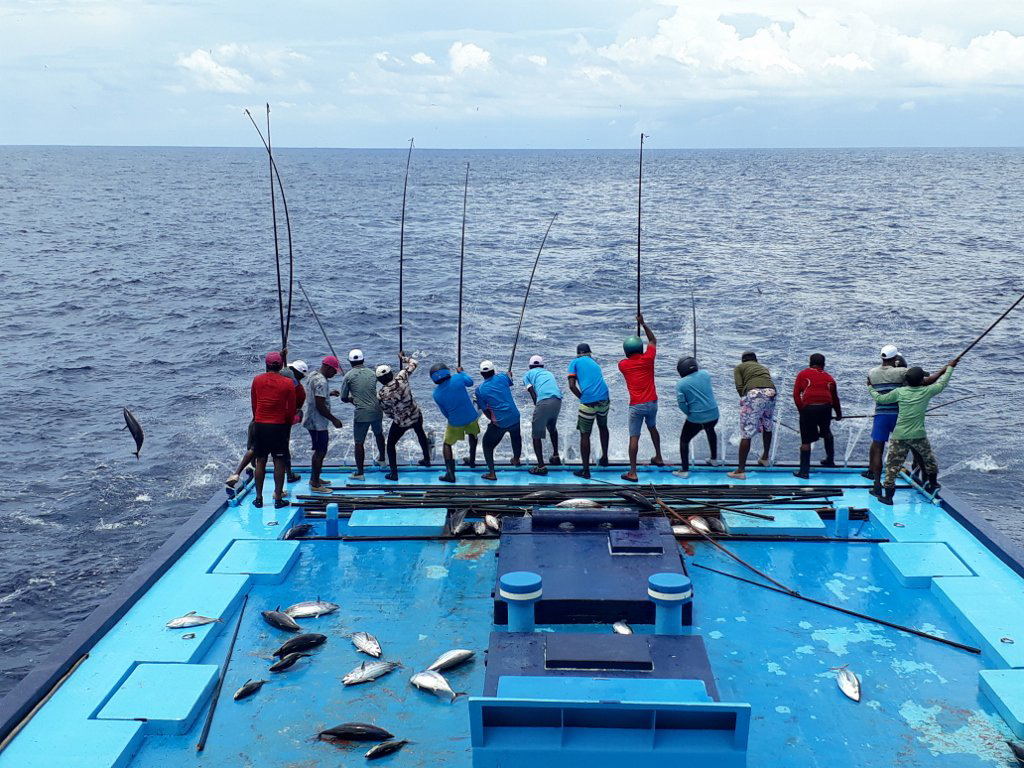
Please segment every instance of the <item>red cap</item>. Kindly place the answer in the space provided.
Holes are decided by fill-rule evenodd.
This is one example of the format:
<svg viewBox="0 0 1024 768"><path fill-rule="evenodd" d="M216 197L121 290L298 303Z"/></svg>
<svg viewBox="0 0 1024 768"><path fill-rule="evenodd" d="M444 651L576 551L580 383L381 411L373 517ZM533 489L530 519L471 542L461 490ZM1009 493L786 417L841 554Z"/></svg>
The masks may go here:
<svg viewBox="0 0 1024 768"><path fill-rule="evenodd" d="M329 355L324 357L322 363L338 371L342 369L339 361L337 357L333 355Z"/></svg>
<svg viewBox="0 0 1024 768"><path fill-rule="evenodd" d="M268 365L283 365L283 359L281 354L276 351L268 352L265 358L265 363Z"/></svg>

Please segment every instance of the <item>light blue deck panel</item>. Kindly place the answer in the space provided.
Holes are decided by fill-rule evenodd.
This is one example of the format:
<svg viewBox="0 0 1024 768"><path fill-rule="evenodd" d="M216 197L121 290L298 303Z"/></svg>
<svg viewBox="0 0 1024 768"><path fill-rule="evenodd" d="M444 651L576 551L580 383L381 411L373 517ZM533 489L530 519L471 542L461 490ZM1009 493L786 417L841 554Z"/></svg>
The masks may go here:
<svg viewBox="0 0 1024 768"><path fill-rule="evenodd" d="M219 667L209 664L146 664L137 665L131 674L113 694L97 715L100 720L144 721L146 734L182 734L188 731L216 684Z"/></svg>
<svg viewBox="0 0 1024 768"><path fill-rule="evenodd" d="M1000 584L990 578L982 577L958 578L933 578L932 591L957 619L975 643L981 646L991 664L998 668L1024 668L1024 588L1018 584Z"/></svg>
<svg viewBox="0 0 1024 768"><path fill-rule="evenodd" d="M880 544L879 549L883 558L891 567L903 586L910 588L925 589L930 588L933 577L947 577L974 576L973 572L955 555L948 545L943 542L921 542L915 543L893 542Z"/></svg>
<svg viewBox="0 0 1024 768"><path fill-rule="evenodd" d="M295 541L246 539L240 539L234 541L212 571L217 574L242 574L249 575L253 581L264 583L279 583L283 580L299 558L299 543Z"/></svg>
<svg viewBox="0 0 1024 768"><path fill-rule="evenodd" d="M475 661L447 674L456 691L482 692L483 654L490 631L496 542L277 541L301 510L254 509L248 492L221 515L200 539L92 650L89 657L0 755L0 768L74 767L303 766L362 764L365 748L336 747L313 739L319 730L349 720L374 722L415 743L383 761L396 766L470 766L471 756L466 698L450 704L409 686L408 677L448 648L471 648L479 653ZM641 468L641 483L713 485L852 485L835 504L870 508L871 522L851 521L851 535L947 546L974 576L935 576L931 590L906 588L875 544L726 542L741 557L804 594L963 642L998 632L1021 633L1014 645L973 655L696 568L690 569L695 591L693 631L703 635L722 700L751 703L750 765L834 766L966 768L1009 764L1004 740L1012 733L999 712L1017 712L1016 687L991 676L987 693L979 688L979 672L1001 665L1023 666L1024 625L994 624L970 600L1020 608L1024 582L948 515L901 484L894 507L884 507L866 493L867 482L854 471L814 471L810 481L798 482L787 469L751 471L746 482L732 481L722 469L695 469L685 481L666 470ZM205 705L186 733L144 736L142 722L94 719L137 666L151 662L216 666L222 664L243 596L249 594L248 604L205 752L194 752ZM307 631L326 633L328 642L285 674L268 674L272 650L291 635L267 626L259 611L319 597L341 604L338 613L300 622ZM281 583L262 583L252 572L220 573L238 540L294 545L296 560L275 566L285 575ZM362 661L346 635L360 629L378 636L386 657L405 666L372 684L343 688L339 678ZM703 541L685 542L686 560L756 579ZM500 485L580 484L567 467L541 477L500 467ZM833 668L846 664L862 678L863 700L857 705L839 693ZM165 621L193 610L224 621L189 630L166 630ZM438 469L405 468L396 486L437 482ZM231 695L247 678L270 680L253 698L234 703ZM459 467L460 484L487 488L479 473ZM593 484L618 480L621 467L595 472ZM348 470L333 470L326 475L343 489ZM368 469L365 484L383 484L383 472ZM289 488L293 495L309 493L306 478ZM610 628L572 626L572 631L610 632Z"/></svg>
<svg viewBox="0 0 1024 768"><path fill-rule="evenodd" d="M981 670L980 677L981 689L993 704L1018 739L1024 739L1024 669L1002 669L998 670Z"/></svg>
<svg viewBox="0 0 1024 768"><path fill-rule="evenodd" d="M822 536L826 534L826 525L813 509L781 509L770 507L748 507L751 511L773 516L775 520L765 520L738 513L722 512L722 520L727 530L732 534L761 535L791 535Z"/></svg>
<svg viewBox="0 0 1024 768"><path fill-rule="evenodd" d="M581 677L502 676L498 682L497 695L502 698L589 701L604 701L660 703L693 702L711 701L703 680L683 679L645 679Z"/></svg>
<svg viewBox="0 0 1024 768"><path fill-rule="evenodd" d="M348 521L347 535L356 536L437 536L443 534L447 515L447 508L418 508L414 509L361 509L353 511Z"/></svg>

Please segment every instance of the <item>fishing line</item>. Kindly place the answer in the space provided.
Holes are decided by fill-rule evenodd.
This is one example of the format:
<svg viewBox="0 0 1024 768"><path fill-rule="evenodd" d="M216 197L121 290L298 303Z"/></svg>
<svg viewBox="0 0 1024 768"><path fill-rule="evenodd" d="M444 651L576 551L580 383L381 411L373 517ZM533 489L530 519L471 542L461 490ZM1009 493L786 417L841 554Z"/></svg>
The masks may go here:
<svg viewBox="0 0 1024 768"><path fill-rule="evenodd" d="M461 368L462 334L463 304L463 287L465 242L468 190L468 184L470 165L467 161L465 174L464 197L460 253L459 290L458 318L457 341L457 367Z"/></svg>
<svg viewBox="0 0 1024 768"><path fill-rule="evenodd" d="M309 298L300 280L298 281L298 285L307 303L307 304L317 323L332 354L337 358L337 353L336 353L324 327Z"/></svg>
<svg viewBox="0 0 1024 768"><path fill-rule="evenodd" d="M515 355L527 304L534 277L539 261L541 254L551 228L559 213L554 213L547 228L537 253L528 284L523 303L511 354L508 370L512 370Z"/></svg>
<svg viewBox="0 0 1024 768"><path fill-rule="evenodd" d="M400 231L400 254L399 287L399 346L400 354L404 355L404 322L403 318L404 300L404 235L406 211L407 191L412 152L414 144L414 139L410 137L403 191Z"/></svg>

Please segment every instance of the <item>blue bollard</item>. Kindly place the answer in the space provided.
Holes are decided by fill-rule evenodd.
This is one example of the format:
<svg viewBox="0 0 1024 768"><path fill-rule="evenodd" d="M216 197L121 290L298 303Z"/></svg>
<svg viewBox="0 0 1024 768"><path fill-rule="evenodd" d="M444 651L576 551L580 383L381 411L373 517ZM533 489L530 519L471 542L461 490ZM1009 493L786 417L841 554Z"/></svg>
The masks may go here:
<svg viewBox="0 0 1024 768"><path fill-rule="evenodd" d="M331 503L326 506L326 536L335 537L339 535L339 508L337 503Z"/></svg>
<svg viewBox="0 0 1024 768"><path fill-rule="evenodd" d="M499 597L507 604L508 616L508 632L533 632L535 628L535 616L534 605L542 595L542 579L540 575L530 572L521 571L507 573L500 578L499 587Z"/></svg>
<svg viewBox="0 0 1024 768"><path fill-rule="evenodd" d="M693 600L692 582L688 577L675 573L655 573L648 578L648 596L656 605L655 634L662 635L682 635L682 607Z"/></svg>
<svg viewBox="0 0 1024 768"><path fill-rule="evenodd" d="M849 507L837 507L835 513L835 537L840 538L847 538L849 535L849 519L850 511Z"/></svg>

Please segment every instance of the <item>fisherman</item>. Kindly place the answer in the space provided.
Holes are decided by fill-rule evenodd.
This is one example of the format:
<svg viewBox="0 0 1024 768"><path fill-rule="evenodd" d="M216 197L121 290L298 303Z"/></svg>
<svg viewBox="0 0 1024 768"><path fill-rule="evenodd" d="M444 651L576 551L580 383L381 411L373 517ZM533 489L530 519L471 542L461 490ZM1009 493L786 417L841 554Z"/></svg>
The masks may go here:
<svg viewBox="0 0 1024 768"><path fill-rule="evenodd" d="M430 370L430 376L435 385L433 398L447 422L444 438L443 453L446 470L445 474L439 477L441 481L454 483L456 479L453 446L468 436L470 456L474 463L476 454L479 431L477 412L467 391L473 384L473 379L458 366L454 377L446 364L440 362L433 365Z"/></svg>
<svg viewBox="0 0 1024 768"><path fill-rule="evenodd" d="M233 497L236 486L240 478L241 473L252 463L254 458L253 443L254 429L255 421L250 421L247 430L247 446L242 458L234 472L225 480L225 486L230 497Z"/></svg>
<svg viewBox="0 0 1024 768"><path fill-rule="evenodd" d="M740 398L740 427L741 435L737 469L726 476L736 479L746 479L746 463L753 436L758 432L762 433L763 451L757 462L760 466L768 466L777 391L768 369L759 363L755 352L747 351L742 354L741 363L734 368L734 383Z"/></svg>
<svg viewBox="0 0 1024 768"><path fill-rule="evenodd" d="M926 491L933 494L938 488L938 465L926 434L925 417L930 399L945 389L959 358L955 358L944 367L935 383L925 384L925 372L918 366L906 370L905 386L896 388L886 393L879 392L868 377L869 392L876 403L885 404L897 403L899 407L896 423L890 435L890 443L886 461L886 472L883 493L878 493L874 487L870 491L884 504L892 506L896 479L910 451L914 451L921 456L927 474Z"/></svg>
<svg viewBox="0 0 1024 768"><path fill-rule="evenodd" d="M537 464L528 471L535 475L546 475L548 471L544 461L543 450L543 439L546 432L549 436L552 444L552 454L549 460L551 464L556 466L562 463L560 458L557 428L557 419L560 412L563 396L553 374L544 367L544 361L541 355L532 355L529 361L529 368L522 380L535 406L532 421L532 440Z"/></svg>
<svg viewBox="0 0 1024 768"><path fill-rule="evenodd" d="M681 462L681 469L673 472L676 477L687 478L689 473L689 446L693 438L702 431L706 434L712 463L717 463L717 436L715 431L720 415L719 409L712 389L710 373L700 370L696 358L692 357L681 357L677 363L677 370L680 378L676 386L677 402L686 419L682 427L679 442Z"/></svg>
<svg viewBox="0 0 1024 768"><path fill-rule="evenodd" d="M327 381L337 375L341 367L339 359L332 354L323 358L320 368L308 377L306 384L307 399L310 404L306 411L302 424L309 431L312 450L310 485L310 490L315 493L331 493L330 482L321 476L322 468L328 448L329 440L328 424L332 424L337 428L342 428L342 421L332 414L329 397L332 393Z"/></svg>
<svg viewBox="0 0 1024 768"><path fill-rule="evenodd" d="M282 496L287 464L289 432L295 410L295 392L293 383L280 375L284 362L280 352L269 352L265 358L266 372L255 377L251 386L251 401L253 417L253 449L255 461L255 497L252 505L258 508L263 506L263 487L268 456L273 456L274 472L274 507L280 508L289 506Z"/></svg>
<svg viewBox="0 0 1024 768"><path fill-rule="evenodd" d="M834 410L836 422L842 419L841 405L834 378L824 370L825 358L820 352L810 355L809 367L801 371L794 380L793 397L799 416L799 427L801 438L799 470L793 472L794 476L804 479L809 479L812 444L820 438L823 443L826 456L821 462L822 467L835 467L834 454L834 440L831 430L832 415Z"/></svg>
<svg viewBox="0 0 1024 768"><path fill-rule="evenodd" d="M383 466L385 461L385 442L383 432L383 413L377 392L377 380L374 372L366 367L363 352L358 349L352 349L349 354L350 370L344 376L341 389L341 401L354 404L353 431L355 450L356 471L349 476L354 480L364 480L365 450L364 444L367 432L372 429L377 449L376 465Z"/></svg>
<svg viewBox="0 0 1024 768"><path fill-rule="evenodd" d="M577 419L577 429L580 435L580 448L582 468L573 472L575 476L590 479L591 434L596 420L601 444L601 457L597 463L601 466L607 466L610 435L607 422L610 405L609 390L604 378L600 365L593 360L590 346L586 343L578 343L577 348L577 357L570 362L568 368L568 384L570 389L580 402Z"/></svg>
<svg viewBox="0 0 1024 768"><path fill-rule="evenodd" d="M636 335L628 337L623 344L625 358L619 361L618 366L625 380L629 394L629 453L630 469L620 477L628 482L638 482L637 469L637 458L642 427L646 423L656 453L650 463L656 466L664 466L661 451L660 435L656 427L658 401L654 373L657 341L653 332L644 320L643 315L638 312L636 319L648 338L648 348L644 352L643 341Z"/></svg>
<svg viewBox="0 0 1024 768"><path fill-rule="evenodd" d="M478 408L489 418L489 423L482 439L483 453L489 471L481 476L484 480L497 481L494 458L494 451L505 435L509 434L513 455L511 462L515 467L521 464L522 441L521 432L521 416L511 392L513 381L510 373L497 374L494 363L489 360L483 360L480 365L480 372L484 380L476 389L475 398Z"/></svg>
<svg viewBox="0 0 1024 768"><path fill-rule="evenodd" d="M377 394L383 412L392 418L388 433L386 448L390 471L386 479L392 481L398 480L397 452L396 447L401 437L411 429L415 432L423 457L418 463L426 467L430 467L430 445L423 427L423 415L412 393L409 378L419 365L415 359L399 353L400 370L396 375L388 364L379 365L375 371L376 379L382 385Z"/></svg>
<svg viewBox="0 0 1024 768"><path fill-rule="evenodd" d="M289 432L289 447L287 480L290 484L298 482L302 479L299 474L292 471L291 464L290 437L291 427L302 422L303 414L302 409L305 403L306 397L305 388L301 383L308 373L308 366L303 360L297 360L286 365L282 372L289 372L294 383L296 398L296 411Z"/></svg>

